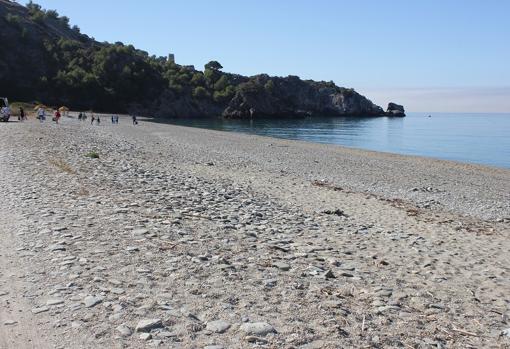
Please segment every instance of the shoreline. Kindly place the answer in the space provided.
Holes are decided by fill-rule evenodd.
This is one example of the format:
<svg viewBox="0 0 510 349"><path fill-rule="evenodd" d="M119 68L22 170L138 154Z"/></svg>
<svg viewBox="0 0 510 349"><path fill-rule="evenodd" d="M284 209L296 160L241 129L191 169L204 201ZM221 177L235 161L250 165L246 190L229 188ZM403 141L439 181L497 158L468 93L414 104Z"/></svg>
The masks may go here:
<svg viewBox="0 0 510 349"><path fill-rule="evenodd" d="M431 132L437 128L437 122L441 123L442 116L436 117L431 125L426 117L422 118L410 115L407 131L397 132L392 141L381 141L376 137L367 136L365 132L371 133L375 132L381 137L388 137L383 133L377 130L381 127L399 127L394 125L401 125L393 118L385 118L384 122L376 118L353 118L351 122L349 118L338 118L345 121L338 121L334 118L305 119L296 121L296 123L278 119L257 119L252 122L235 120L231 121L201 119L182 119L154 120L154 122L210 129L223 130L248 134L261 135L290 140L302 140L314 143L329 144L372 151L422 157L499 168L510 169L510 163L505 160L505 147L508 143L504 141L499 150L495 149L496 145L491 141L487 139L487 134L481 133L483 142L485 157L481 156L479 149L466 148L463 152L455 150L457 145L447 143L443 144L446 151L442 151L433 145L424 144L425 138L417 142L407 139L416 132L418 127L425 127L423 137L430 137L432 143L436 140L441 142L441 136L437 140ZM462 144L468 141L477 142L472 134L469 138L465 136L458 139L458 149L462 149ZM358 126L358 122L363 123L368 122L366 126ZM451 123L453 119L449 117L444 122ZM477 155L470 155L470 149ZM331 122L331 130L323 129L329 127ZM345 127L344 131L337 130ZM500 131L498 136L503 136ZM440 134L441 130L436 130Z"/></svg>
<svg viewBox="0 0 510 349"><path fill-rule="evenodd" d="M412 154L397 153L388 151L383 151L357 147L353 147L335 143L320 142L297 139L286 138L273 136L260 135L253 133L234 131L218 130L205 127L195 126L191 126L176 124L169 121L158 120L153 118L141 118L143 121L158 124L171 125L177 127L197 129L219 132L241 134L245 135L271 139L284 140L295 142L301 142L307 144L313 144L331 146L342 148L346 150L351 150L369 153L368 156L372 153L375 155L379 154L392 156L391 155L399 156L403 158L415 158L415 160L428 160L449 163L452 165L465 166L470 166L475 167L474 170L479 169L481 170L486 169L495 170L510 171L510 168L485 164L479 163L459 161L459 160L444 159L431 156L418 155Z"/></svg>

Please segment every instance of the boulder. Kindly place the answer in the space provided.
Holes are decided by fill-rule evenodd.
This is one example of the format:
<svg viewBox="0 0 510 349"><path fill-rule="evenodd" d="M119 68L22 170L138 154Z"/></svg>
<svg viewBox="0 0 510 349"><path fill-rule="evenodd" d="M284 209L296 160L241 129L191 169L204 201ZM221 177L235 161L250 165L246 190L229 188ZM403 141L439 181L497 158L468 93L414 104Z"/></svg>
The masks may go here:
<svg viewBox="0 0 510 349"><path fill-rule="evenodd" d="M406 116L404 108L402 105L399 105L395 103L389 103L388 106L386 113L387 117L388 116L405 117Z"/></svg>

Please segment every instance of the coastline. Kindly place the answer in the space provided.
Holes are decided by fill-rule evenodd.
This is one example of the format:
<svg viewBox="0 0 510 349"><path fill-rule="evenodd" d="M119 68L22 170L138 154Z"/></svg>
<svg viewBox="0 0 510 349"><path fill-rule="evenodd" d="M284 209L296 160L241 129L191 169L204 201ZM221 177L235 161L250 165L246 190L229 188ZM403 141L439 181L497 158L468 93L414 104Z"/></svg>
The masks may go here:
<svg viewBox="0 0 510 349"><path fill-rule="evenodd" d="M508 312L509 276L509 171L489 167L242 134L152 123L141 118L137 127L125 116L116 127L103 117L101 127L63 117L61 126L50 122L8 123L0 126L1 206L10 208L0 219L0 233L5 243L0 251L8 270L0 276L0 297L10 303L0 311L0 319L17 321L16 325L2 327L0 344L22 347L25 340L37 338L41 349L57 343L68 348L162 345L178 345L185 348L210 346L250 348L256 342L262 347L324 348L403 345L413 347L433 343L455 347L505 345L501 332L510 326L504 319ZM141 338L134 328L146 319L161 320ZM37 318L36 330L20 313ZM99 153L98 160L85 156L92 151Z"/></svg>

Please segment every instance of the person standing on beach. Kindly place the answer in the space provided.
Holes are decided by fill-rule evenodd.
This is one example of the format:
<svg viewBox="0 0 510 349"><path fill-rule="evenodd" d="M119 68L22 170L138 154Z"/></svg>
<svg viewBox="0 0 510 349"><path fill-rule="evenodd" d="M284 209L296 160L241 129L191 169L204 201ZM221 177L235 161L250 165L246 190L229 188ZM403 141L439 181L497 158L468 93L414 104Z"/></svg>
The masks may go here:
<svg viewBox="0 0 510 349"><path fill-rule="evenodd" d="M41 107L38 110L38 119L40 120L40 124L41 122L42 124L45 119L45 109Z"/></svg>
<svg viewBox="0 0 510 349"><path fill-rule="evenodd" d="M113 114L111 117L111 123L114 124L115 124L115 117Z"/></svg>
<svg viewBox="0 0 510 349"><path fill-rule="evenodd" d="M54 119L57 125L58 123L59 125L59 120L61 116L61 115L59 111L60 110L56 110L54 115Z"/></svg>
<svg viewBox="0 0 510 349"><path fill-rule="evenodd" d="M22 121L26 120L26 117L25 112L23 108L23 107L20 106L19 109L20 115L20 119L18 120Z"/></svg>
<svg viewBox="0 0 510 349"><path fill-rule="evenodd" d="M138 123L137 119L135 115L132 116L133 125L137 125Z"/></svg>
<svg viewBox="0 0 510 349"><path fill-rule="evenodd" d="M93 113L91 116L91 124L92 126L95 120L95 117Z"/></svg>
<svg viewBox="0 0 510 349"><path fill-rule="evenodd" d="M100 117L98 114L97 119L97 124L99 127L100 123Z"/></svg>

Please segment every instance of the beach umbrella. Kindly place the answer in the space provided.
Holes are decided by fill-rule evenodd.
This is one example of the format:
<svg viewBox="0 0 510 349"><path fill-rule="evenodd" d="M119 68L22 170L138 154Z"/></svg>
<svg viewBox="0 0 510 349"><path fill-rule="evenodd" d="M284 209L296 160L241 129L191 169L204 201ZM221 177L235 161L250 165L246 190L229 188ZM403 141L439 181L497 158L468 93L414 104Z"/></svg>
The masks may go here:
<svg viewBox="0 0 510 349"><path fill-rule="evenodd" d="M34 109L34 110L38 110L39 108L48 109L48 107L42 104L39 104L35 106Z"/></svg>

